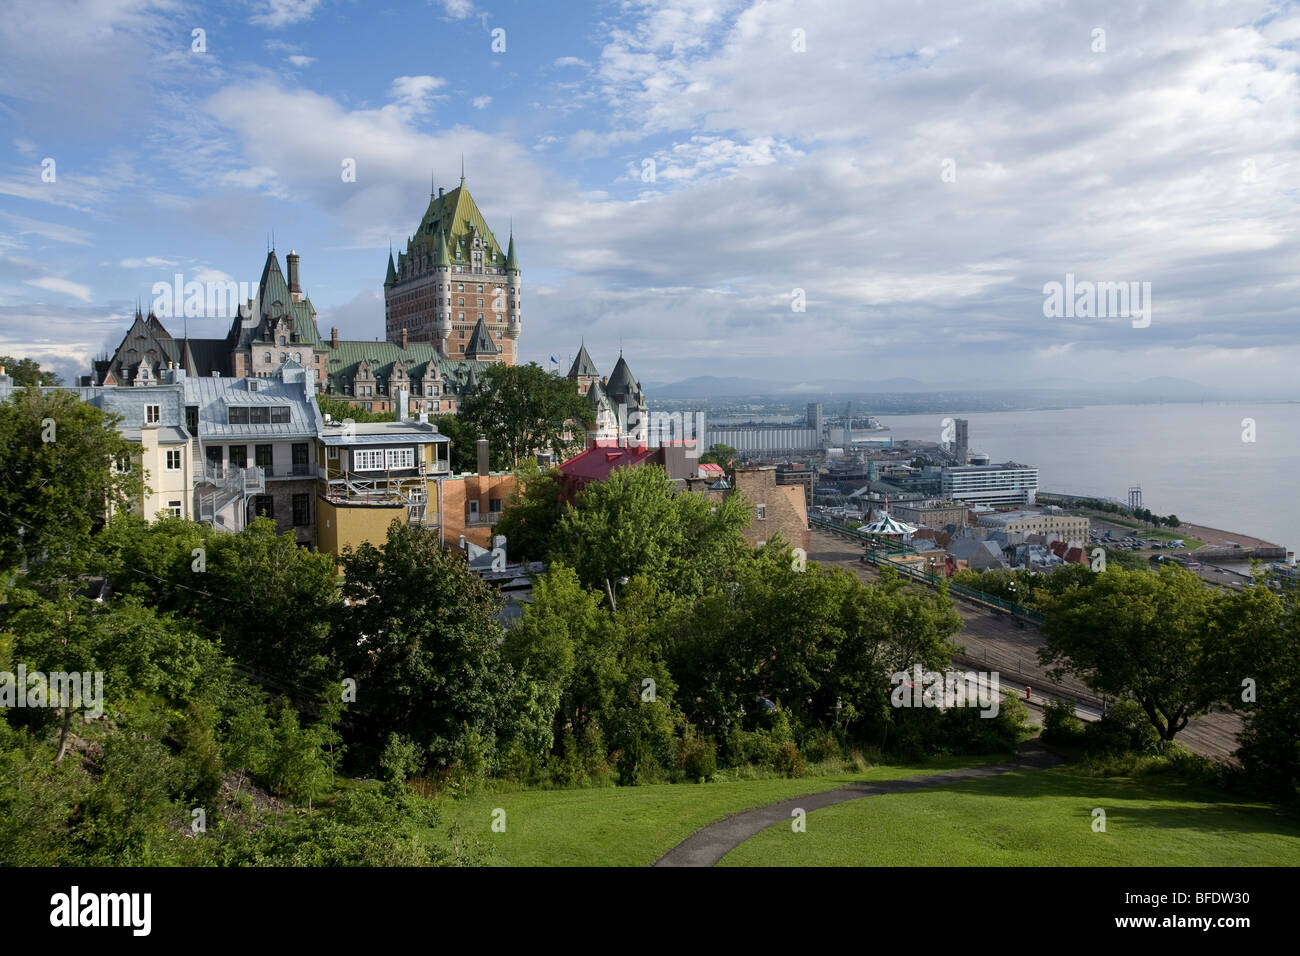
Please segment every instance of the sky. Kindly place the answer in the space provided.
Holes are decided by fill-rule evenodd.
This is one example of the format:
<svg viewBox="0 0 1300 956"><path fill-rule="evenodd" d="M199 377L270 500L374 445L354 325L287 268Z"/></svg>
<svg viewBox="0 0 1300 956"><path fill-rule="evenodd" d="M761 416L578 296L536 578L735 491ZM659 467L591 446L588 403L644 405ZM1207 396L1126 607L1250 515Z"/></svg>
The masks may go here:
<svg viewBox="0 0 1300 956"><path fill-rule="evenodd" d="M802 388L823 378L1007 385L1061 378L1105 383L1166 374L1210 385L1299 389L1300 7L1280 2L977 0L559 2L264 0L225 4L138 0L8 0L0 26L0 353L33 357L71 377L121 340L137 302L149 306L155 282L257 281L272 234L280 256L295 248L322 333L337 325L343 338L384 337L382 288L390 243L400 249L421 220L433 184L454 188L461 174L500 241L513 230L524 278L521 359L565 366L583 342L606 374L622 350L638 379L665 382L701 375L757 377ZM1047 287L1132 282L1147 315L1052 313ZM229 318L189 318L189 335L222 336Z"/></svg>

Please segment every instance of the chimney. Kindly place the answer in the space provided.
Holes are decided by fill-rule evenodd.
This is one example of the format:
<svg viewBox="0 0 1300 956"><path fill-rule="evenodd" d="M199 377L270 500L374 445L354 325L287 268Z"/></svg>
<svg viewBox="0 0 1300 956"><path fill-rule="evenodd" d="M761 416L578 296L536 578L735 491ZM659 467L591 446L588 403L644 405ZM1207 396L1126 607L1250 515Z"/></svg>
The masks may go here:
<svg viewBox="0 0 1300 956"><path fill-rule="evenodd" d="M338 331L337 327L331 327L331 336L330 340L331 348L338 349Z"/></svg>
<svg viewBox="0 0 1300 956"><path fill-rule="evenodd" d="M441 199L444 195L444 188L439 186L438 191L438 197Z"/></svg>
<svg viewBox="0 0 1300 956"><path fill-rule="evenodd" d="M477 442L477 457L478 475L485 476L489 474L489 445L488 440L484 437L480 437Z"/></svg>
<svg viewBox="0 0 1300 956"><path fill-rule="evenodd" d="M408 331L405 327L401 329L401 349L406 350L408 346Z"/></svg>
<svg viewBox="0 0 1300 956"><path fill-rule="evenodd" d="M301 290L299 280L299 255L292 249L286 258L288 273L288 287L292 298L295 302L301 300Z"/></svg>

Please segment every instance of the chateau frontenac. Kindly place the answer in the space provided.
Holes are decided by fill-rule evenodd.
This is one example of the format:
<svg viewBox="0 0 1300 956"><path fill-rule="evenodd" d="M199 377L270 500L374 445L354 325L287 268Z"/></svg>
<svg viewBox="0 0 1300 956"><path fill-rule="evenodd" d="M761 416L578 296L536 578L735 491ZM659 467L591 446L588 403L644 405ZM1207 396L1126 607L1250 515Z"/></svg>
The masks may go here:
<svg viewBox="0 0 1300 956"><path fill-rule="evenodd" d="M505 364L516 364L517 344L521 329L521 276L512 233L505 251L491 231L466 186L463 174L459 186L447 193L442 187L430 195L430 203L415 233L395 261L390 250L385 289L386 338L391 342L433 343L444 359L464 358L475 345L482 350L484 337Z"/></svg>
<svg viewBox="0 0 1300 956"><path fill-rule="evenodd" d="M516 363L519 332L521 276L512 234L504 251L468 192L463 174L458 188L433 194L418 231L394 263L391 250L385 287L386 339L341 340L336 327L324 338L317 325L317 315L300 279L300 257L292 250L287 257L287 277L274 250L268 251L255 297L241 305L224 338L174 338L157 315L139 311L116 351L95 361L91 378L94 385L152 385L162 380L167 369L181 369L190 377L270 378L286 365L305 368L306 381L315 393L334 396L369 411L454 414L486 365L496 362Z"/></svg>

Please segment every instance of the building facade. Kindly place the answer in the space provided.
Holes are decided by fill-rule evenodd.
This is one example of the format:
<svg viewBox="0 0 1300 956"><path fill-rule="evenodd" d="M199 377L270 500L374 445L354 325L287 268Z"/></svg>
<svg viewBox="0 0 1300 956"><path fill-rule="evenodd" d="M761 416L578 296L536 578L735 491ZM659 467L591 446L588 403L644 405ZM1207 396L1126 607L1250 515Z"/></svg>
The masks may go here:
<svg viewBox="0 0 1300 956"><path fill-rule="evenodd" d="M980 516L977 520L978 526L1004 532L1010 545L1023 543L1030 534L1042 534L1049 540L1057 539L1067 542L1087 542L1091 523L1087 517L1049 511L1018 510Z"/></svg>
<svg viewBox="0 0 1300 956"><path fill-rule="evenodd" d="M950 524L960 528L967 524L969 508L963 503L947 500L925 500L923 501L898 501L889 509L901 521L934 529L943 529Z"/></svg>
<svg viewBox="0 0 1300 956"><path fill-rule="evenodd" d="M579 393L587 398L592 411L586 425L586 446L590 448L597 444L611 443L626 446L643 446L649 443L650 412L644 393L621 353L610 377L601 376L583 344L568 373L568 377L575 385Z"/></svg>
<svg viewBox="0 0 1300 956"><path fill-rule="evenodd" d="M383 543L391 521L428 529L442 528L442 497L439 492L440 480L449 474L449 439L429 423L413 420L350 424L332 422L324 425L317 451L318 477L316 503L318 549L336 556L365 542Z"/></svg>
<svg viewBox="0 0 1300 956"><path fill-rule="evenodd" d="M480 333L502 362L515 365L521 324L522 281L512 233L504 251L468 191L463 173L459 185L450 192L437 188L415 232L395 261L390 250L385 287L385 324L387 341L397 343L405 336L409 342L433 344L443 359L466 358Z"/></svg>
<svg viewBox="0 0 1300 956"><path fill-rule="evenodd" d="M943 497L973 505L979 504L992 506L1026 504L1034 504L1038 483L1038 469L1009 462L1003 464L955 466L942 468L940 479L940 492Z"/></svg>
<svg viewBox="0 0 1300 956"><path fill-rule="evenodd" d="M240 531L257 515L273 519L279 532L292 532L300 545L316 547L317 440L324 427L305 368L290 362L268 378L184 377L186 414L197 426L195 442L195 516L230 531Z"/></svg>

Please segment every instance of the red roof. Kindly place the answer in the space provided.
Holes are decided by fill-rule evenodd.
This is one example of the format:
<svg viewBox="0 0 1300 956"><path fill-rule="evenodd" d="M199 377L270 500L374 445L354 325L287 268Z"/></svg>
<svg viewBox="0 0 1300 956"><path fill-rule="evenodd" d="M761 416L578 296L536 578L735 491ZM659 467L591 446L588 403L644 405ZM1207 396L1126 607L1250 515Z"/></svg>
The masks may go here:
<svg viewBox="0 0 1300 956"><path fill-rule="evenodd" d="M725 474L725 471L721 465L714 463L702 463L699 465L700 477L719 477Z"/></svg>
<svg viewBox="0 0 1300 956"><path fill-rule="evenodd" d="M583 484L592 481L602 481L608 478L612 471L618 468L635 466L656 461L660 451L644 446L620 447L611 443L597 443L597 444L560 465L559 470L566 480Z"/></svg>

